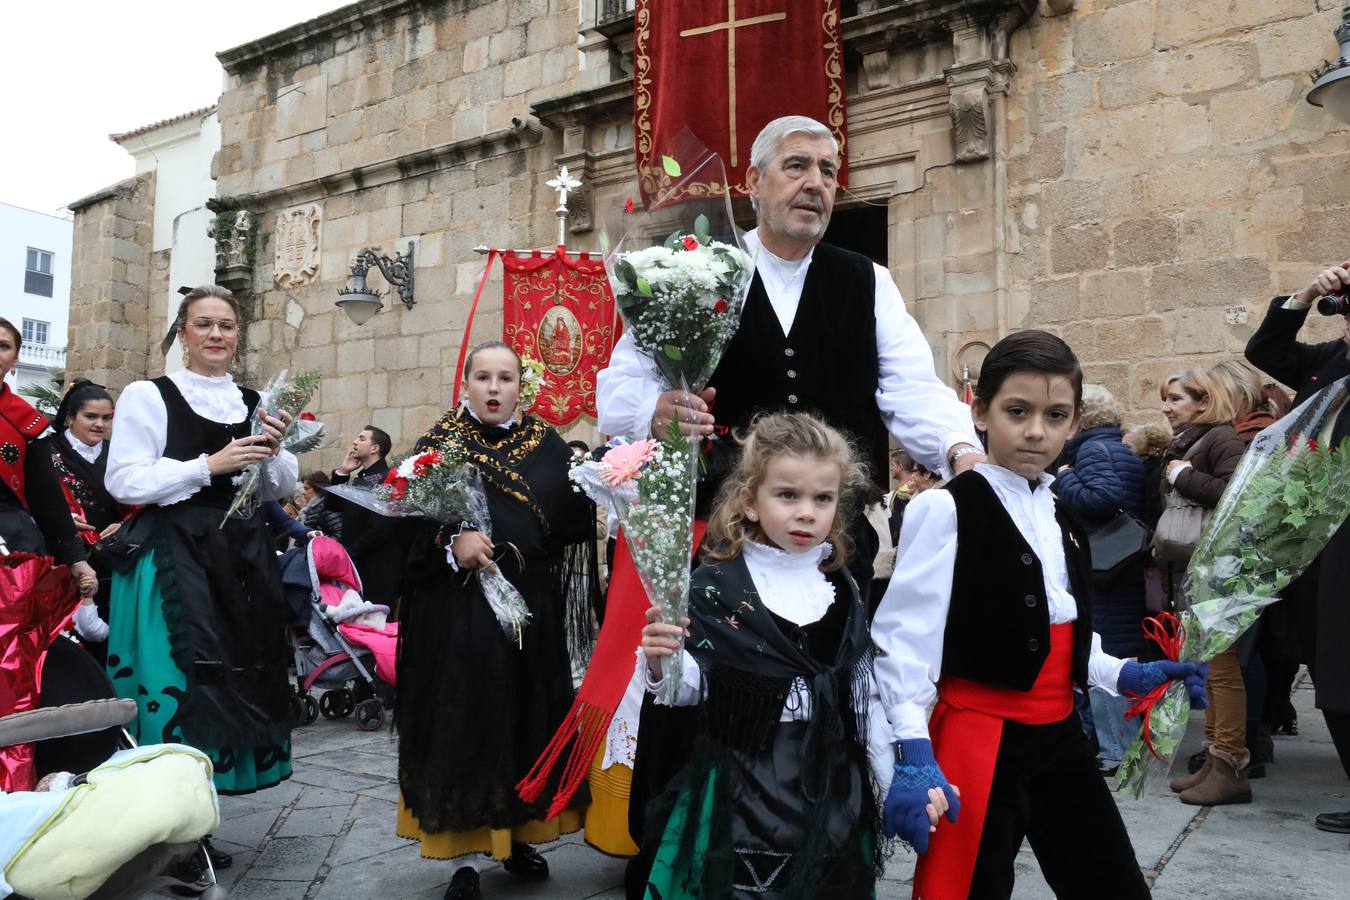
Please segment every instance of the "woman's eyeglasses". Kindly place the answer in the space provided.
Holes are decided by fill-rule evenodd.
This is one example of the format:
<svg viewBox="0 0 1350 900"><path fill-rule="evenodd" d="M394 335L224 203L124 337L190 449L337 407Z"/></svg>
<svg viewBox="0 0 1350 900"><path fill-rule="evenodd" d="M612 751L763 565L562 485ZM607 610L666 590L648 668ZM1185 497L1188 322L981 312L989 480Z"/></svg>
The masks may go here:
<svg viewBox="0 0 1350 900"><path fill-rule="evenodd" d="M194 319L188 323L196 333L203 335L209 335L213 328L218 328L223 337L233 335L239 329L236 321L232 319L214 319L203 317Z"/></svg>

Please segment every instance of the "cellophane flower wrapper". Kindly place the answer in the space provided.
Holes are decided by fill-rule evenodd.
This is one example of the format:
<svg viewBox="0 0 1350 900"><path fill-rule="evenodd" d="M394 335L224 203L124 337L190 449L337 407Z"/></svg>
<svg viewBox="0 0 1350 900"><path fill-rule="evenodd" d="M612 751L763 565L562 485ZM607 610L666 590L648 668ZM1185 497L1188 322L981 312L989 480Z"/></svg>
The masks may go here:
<svg viewBox="0 0 1350 900"><path fill-rule="evenodd" d="M1204 663L1230 648L1256 621L1264 608L1278 601L1280 592L1309 567L1350 513L1350 439L1333 448L1330 438L1337 419L1350 396L1349 376L1333 383L1257 435L1232 477L1190 560L1184 587L1187 605L1180 615L1185 637L1178 658L1184 662ZM1182 739L1189 716L1189 700L1183 684L1174 681L1148 718L1150 752L1142 734L1127 749L1119 772L1121 790L1140 797L1151 782L1166 776Z"/></svg>
<svg viewBox="0 0 1350 900"><path fill-rule="evenodd" d="M292 378L284 369L271 379L260 395L259 403L250 418L250 436L263 434L263 414L280 419L279 413L284 412L292 418L282 438L283 448L299 426L299 416L318 390L321 377L318 369L305 370ZM220 527L237 514L244 517L250 516L256 507L254 496L260 482L264 462L247 465L233 480L236 487L235 495Z"/></svg>
<svg viewBox="0 0 1350 900"><path fill-rule="evenodd" d="M651 602L660 608L660 622L678 625L687 613L693 542L694 483L697 476L698 456L692 444L675 427L661 440L630 441L622 438L610 442L608 452L599 460L584 460L574 464L569 477L596 503L614 512L620 521L638 577ZM664 702L672 705L682 679L681 653L661 658Z"/></svg>
<svg viewBox="0 0 1350 900"><path fill-rule="evenodd" d="M328 441L324 424L318 420L300 418L294 423L294 427L290 429L283 445L284 449L295 455L309 452L323 447Z"/></svg>
<svg viewBox="0 0 1350 900"><path fill-rule="evenodd" d="M638 350L650 357L666 390L683 390L688 398L681 408L690 409L694 395L706 387L737 329L754 273L754 263L733 220L724 163L686 129L674 138L661 157L669 183L643 208L633 205L634 189L622 215L607 217L600 238L606 270L623 322ZM611 503L591 495L617 512L638 574L650 601L661 608L660 621L676 625L687 615L690 562L693 550L694 492L699 472L699 448L675 431L660 438L656 457L636 480L636 499L621 491ZM672 701L680 679L680 654L661 660L667 701Z"/></svg>
<svg viewBox="0 0 1350 900"><path fill-rule="evenodd" d="M631 207L633 211L607 217L600 236L606 271L622 318L638 349L651 357L667 389L683 386L695 393L705 388L737 328L754 273L754 263L733 220L723 162L686 130L677 135L661 158L672 183L652 198L647 208Z"/></svg>
<svg viewBox="0 0 1350 900"><path fill-rule="evenodd" d="M326 491L381 515L394 518L419 517L449 525L464 525L480 532L491 539L492 525L486 494L480 474L457 448L447 444L437 449L410 454L388 473L384 483L373 488L351 483L326 487ZM524 628L529 624L531 616L527 603L518 590L494 564L474 570L485 598L506 635L519 646Z"/></svg>

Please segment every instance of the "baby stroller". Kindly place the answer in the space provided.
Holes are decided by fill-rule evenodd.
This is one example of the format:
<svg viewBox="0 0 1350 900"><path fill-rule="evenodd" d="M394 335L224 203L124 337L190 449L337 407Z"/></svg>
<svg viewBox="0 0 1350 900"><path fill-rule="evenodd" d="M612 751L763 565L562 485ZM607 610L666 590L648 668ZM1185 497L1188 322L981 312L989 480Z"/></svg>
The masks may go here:
<svg viewBox="0 0 1350 900"><path fill-rule="evenodd" d="M396 644L397 624L381 622L389 608L360 600L361 579L345 549L335 540L322 535L311 540L305 547L288 550L281 557L283 585L293 616L291 637L296 677L291 713L296 724L313 724L321 713L328 720L353 716L359 730L376 731L385 724L387 708L393 707L393 660ZM374 614L379 628L357 622ZM316 686L324 690L316 704L309 691Z"/></svg>
<svg viewBox="0 0 1350 900"><path fill-rule="evenodd" d="M94 794L115 788L104 778L138 757L141 763L154 762L157 744L139 748L123 727L137 715L135 701L117 699L111 682L98 662L72 639L57 636L47 654L42 674L43 707L0 718L0 747L24 743L35 743L38 776L59 770L76 774L69 792L21 792L0 796L7 809L2 816L6 828L16 825L26 812L45 819L41 828L11 857L14 841L0 834L0 866L16 866L21 857L37 857L62 860L57 891L62 896L88 896L98 900L132 900L161 889L206 900L224 900L229 893L216 882L215 872L202 841L161 841L150 838L145 844L120 844L122 862L93 893L85 894L91 884L88 866L79 874L75 865L85 863L91 847L70 837L76 827L126 835L138 811L122 808L114 821L95 815ZM217 801L204 771L194 803L208 814ZM161 801L145 800L150 820L158 809L172 819ZM0 885L0 897L20 885L13 867L7 873L13 886ZM157 745L166 753L197 752L177 745ZM153 822L137 834L153 834L164 825ZM93 794L74 795L83 785L98 785ZM208 826L200 825L191 832L198 835Z"/></svg>

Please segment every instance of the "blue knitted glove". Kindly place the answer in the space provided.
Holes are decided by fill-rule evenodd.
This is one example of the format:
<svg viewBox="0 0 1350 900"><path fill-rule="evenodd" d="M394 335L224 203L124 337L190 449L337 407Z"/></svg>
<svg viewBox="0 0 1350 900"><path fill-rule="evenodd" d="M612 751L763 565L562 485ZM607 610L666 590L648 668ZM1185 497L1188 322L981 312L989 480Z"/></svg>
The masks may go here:
<svg viewBox="0 0 1350 900"><path fill-rule="evenodd" d="M946 814L948 821L956 823L960 807L960 800L937 764L933 754L931 742L926 739L910 739L896 742L896 758L893 777L884 803L883 814L883 830L887 837L899 837L912 846L916 853L925 853L929 845L930 821L926 808L929 804L928 790L939 787L945 794L949 808Z"/></svg>
<svg viewBox="0 0 1350 900"><path fill-rule="evenodd" d="M1206 707L1205 682L1208 666L1168 661L1141 663L1131 660L1125 662L1120 672L1117 683L1117 691L1122 694L1143 697L1165 682L1179 679L1184 680L1193 709L1202 709Z"/></svg>

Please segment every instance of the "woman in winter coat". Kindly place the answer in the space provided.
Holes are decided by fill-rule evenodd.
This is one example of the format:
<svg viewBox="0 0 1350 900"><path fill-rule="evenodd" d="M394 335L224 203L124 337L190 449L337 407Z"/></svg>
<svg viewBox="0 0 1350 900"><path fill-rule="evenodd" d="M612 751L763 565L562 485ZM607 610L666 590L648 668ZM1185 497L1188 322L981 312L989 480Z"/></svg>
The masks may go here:
<svg viewBox="0 0 1350 900"><path fill-rule="evenodd" d="M1101 385L1084 385L1080 432L1066 444L1054 486L1062 504L1090 530L1113 519L1121 510L1140 518L1144 507L1145 465L1122 441L1122 409L1111 393ZM1142 559L1110 577L1095 576L1092 618L1094 629L1101 637L1103 650L1117 657L1137 657L1145 645L1141 625L1144 614L1144 564ZM1088 694L1099 748L1099 764L1106 774L1119 766L1126 744L1138 725L1137 720L1127 724L1125 716L1130 700L1093 687Z"/></svg>
<svg viewBox="0 0 1350 900"><path fill-rule="evenodd" d="M1163 413L1177 434L1165 458L1162 488L1165 499L1170 493L1212 512L1217 505L1247 446L1232 425L1238 409L1224 382L1204 370L1190 370L1170 378L1161 390ZM1251 793L1246 771L1249 755L1246 746L1246 694L1236 647L1211 659L1207 683L1206 742L1208 758L1199 772L1172 780L1171 787L1185 804L1206 806L1251 802ZM1172 605L1184 600L1182 584L1188 559L1173 556L1163 567Z"/></svg>

